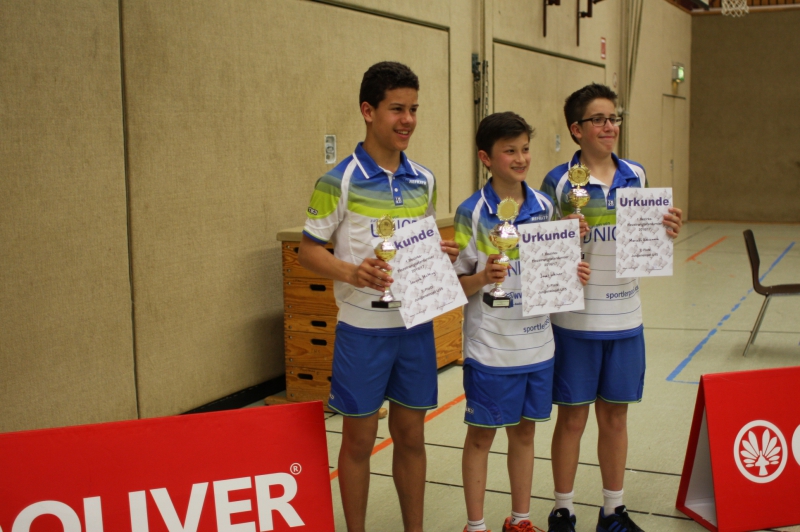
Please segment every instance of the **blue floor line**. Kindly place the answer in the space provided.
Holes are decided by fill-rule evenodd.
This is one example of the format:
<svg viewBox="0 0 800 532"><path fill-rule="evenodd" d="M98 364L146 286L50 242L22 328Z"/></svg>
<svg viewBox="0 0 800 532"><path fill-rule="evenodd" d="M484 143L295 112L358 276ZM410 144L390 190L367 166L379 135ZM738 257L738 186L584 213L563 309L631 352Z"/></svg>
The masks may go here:
<svg viewBox="0 0 800 532"><path fill-rule="evenodd" d="M706 336L674 370L670 374L666 379L669 382L673 382L689 384L699 384L699 382L675 380L676 378L691 361L696 354L699 353L712 337L716 334L719 329L741 305L744 300L754 291L751 287L747 292L732 308L730 312L722 317L715 328L711 329ZM772 270L786 255L796 243L792 241L789 246L784 250L768 269L758 280L762 283L764 279Z"/></svg>

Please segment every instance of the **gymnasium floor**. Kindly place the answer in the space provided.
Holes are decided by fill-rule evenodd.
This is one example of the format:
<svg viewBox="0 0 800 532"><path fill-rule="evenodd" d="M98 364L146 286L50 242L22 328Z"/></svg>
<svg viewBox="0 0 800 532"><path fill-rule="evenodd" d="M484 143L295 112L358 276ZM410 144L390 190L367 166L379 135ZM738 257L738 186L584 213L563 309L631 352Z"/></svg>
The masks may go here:
<svg viewBox="0 0 800 532"><path fill-rule="evenodd" d="M643 403L629 408L630 440L624 499L635 521L646 531L705 531L674 508L700 374L786 366L800 364L800 298L773 298L756 341L745 359L741 354L764 298L751 291L752 287L742 231L749 227L754 231L761 257L763 284L800 283L800 225L758 225L694 222L686 224L675 244L674 277L641 280L648 367ZM428 462L424 529L431 532L461 532L466 522L460 467L465 432L461 367L450 365L439 372L439 409L425 423ZM380 424L372 466L367 529L382 532L402 531L399 507L391 476L391 446L386 418ZM577 531L593 531L602 499L599 467L596 454L596 425L591 418L585 433L575 488ZM550 463L550 442L557 410L553 408L553 420L537 426L534 479L531 497L531 514L534 525L546 529L546 518L554 502ZM510 493L505 463L506 443L504 431L498 431L490 458L485 513L487 526L498 532L510 511ZM330 468L334 477L341 437L342 416L326 416ZM336 531L346 531L337 480L332 485ZM800 525L782 530L800 531Z"/></svg>

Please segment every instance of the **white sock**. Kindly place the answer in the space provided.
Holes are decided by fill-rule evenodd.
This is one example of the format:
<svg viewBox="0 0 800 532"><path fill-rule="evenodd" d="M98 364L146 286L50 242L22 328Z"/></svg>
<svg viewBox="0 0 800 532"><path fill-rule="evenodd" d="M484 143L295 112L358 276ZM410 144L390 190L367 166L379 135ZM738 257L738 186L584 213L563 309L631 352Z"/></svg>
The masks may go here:
<svg viewBox="0 0 800 532"><path fill-rule="evenodd" d="M473 521L467 520L467 532L485 532L486 530L485 520L483 518L478 521Z"/></svg>
<svg viewBox="0 0 800 532"><path fill-rule="evenodd" d="M520 522L524 520L530 521L530 513L523 514L512 511L511 514L511 525L514 526Z"/></svg>
<svg viewBox="0 0 800 532"><path fill-rule="evenodd" d="M623 505L623 490L615 491L611 491L604 488L602 491L604 500L604 515L607 516L614 514L617 507Z"/></svg>
<svg viewBox="0 0 800 532"><path fill-rule="evenodd" d="M574 490L568 493L561 493L554 491L555 503L554 510L565 508L569 510L570 515L574 515L574 505L573 507Z"/></svg>

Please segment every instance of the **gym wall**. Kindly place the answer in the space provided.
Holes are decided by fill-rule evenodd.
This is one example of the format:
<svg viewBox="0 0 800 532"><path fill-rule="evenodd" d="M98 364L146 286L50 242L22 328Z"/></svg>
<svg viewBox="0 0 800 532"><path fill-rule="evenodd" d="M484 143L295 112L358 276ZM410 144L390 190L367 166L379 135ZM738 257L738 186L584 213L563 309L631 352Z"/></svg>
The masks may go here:
<svg viewBox="0 0 800 532"><path fill-rule="evenodd" d="M800 10L764 12L752 10L750 14L740 19L718 16L696 16L692 22L692 50L695 74L691 115L691 207L695 217L700 219L766 222L800 222L800 210L795 199L800 193L800 153L797 146L800 135L800 38ZM754 186L769 181L770 196L753 196Z"/></svg>
<svg viewBox="0 0 800 532"><path fill-rule="evenodd" d="M305 208L316 179L325 171L323 135L337 135L338 161L347 156L365 132L356 97L362 73L374 62L391 59L408 63L421 80L419 124L408 155L435 171L439 186L438 212L446 215L475 190L472 52L489 61L490 109L519 111L537 128L530 182L538 186L546 170L569 157L573 150L561 113L564 97L587 81L611 82L619 67L619 0L607 0L594 6L594 18L581 20L581 45L576 45L576 3L548 9L548 37L542 37L542 4L521 0L390 1L242 0L236 3L142 0L78 0L71 2L12 0L0 5L0 157L3 253L0 260L0 432L177 414L283 374L282 291L278 230L303 224ZM634 88L632 111L659 101L654 123L632 123L632 158L659 139L662 87L647 85L641 66ZM643 32L639 65L656 57L688 61L665 33L656 38ZM666 2L645 2L645 17L674 19L670 26L689 35L689 16ZM607 38L607 60L599 59L600 37ZM560 127L562 148L556 153L554 139ZM657 163L644 160L651 176Z"/></svg>

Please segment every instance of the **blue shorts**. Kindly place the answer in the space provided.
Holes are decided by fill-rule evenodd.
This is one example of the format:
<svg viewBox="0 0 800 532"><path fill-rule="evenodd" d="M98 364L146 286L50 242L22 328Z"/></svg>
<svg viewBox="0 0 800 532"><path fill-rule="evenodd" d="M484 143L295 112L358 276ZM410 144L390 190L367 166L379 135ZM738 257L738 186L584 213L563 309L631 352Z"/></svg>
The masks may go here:
<svg viewBox="0 0 800 532"><path fill-rule="evenodd" d="M532 421L546 421L550 419L552 399L553 365L551 360L543 363L531 372L515 374L491 374L469 364L465 364L463 370L463 382L466 398L465 423L479 427L496 428L520 424L521 419Z"/></svg>
<svg viewBox="0 0 800 532"><path fill-rule="evenodd" d="M561 333L554 329L555 347L555 366L553 390L553 403L563 405L579 405L593 403L597 397L612 403L631 403L640 402L642 398L645 370L645 345L643 331L632 337L610 340L574 338Z"/></svg>
<svg viewBox="0 0 800 532"><path fill-rule="evenodd" d="M412 409L431 409L436 407L438 393L437 364L432 322L424 324L409 329L401 328L371 330L359 328L339 322L336 329L329 407L343 415L352 416L367 416L376 413L386 399Z"/></svg>

